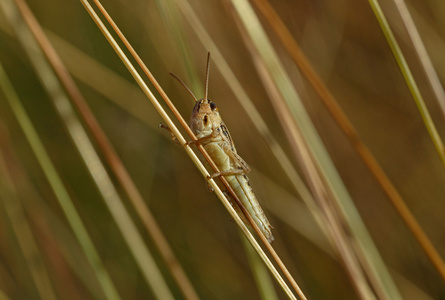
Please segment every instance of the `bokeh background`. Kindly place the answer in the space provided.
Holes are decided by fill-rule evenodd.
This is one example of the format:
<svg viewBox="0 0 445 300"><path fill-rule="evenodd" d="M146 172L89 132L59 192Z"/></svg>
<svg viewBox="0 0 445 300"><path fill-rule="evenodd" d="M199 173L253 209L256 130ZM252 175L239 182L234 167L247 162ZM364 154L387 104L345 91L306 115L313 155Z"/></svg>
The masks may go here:
<svg viewBox="0 0 445 300"><path fill-rule="evenodd" d="M215 196L209 193L204 180L181 147L172 142L168 133L157 127L162 121L79 1L72 0L58 1L39 0L26 2L69 72L137 187L194 288L201 299L260 299L259 289L236 225ZM369 147L441 255L445 255L445 172L405 82L367 1L271 1L272 5L357 130L362 141ZM0 299L43 299L52 293L56 299L107 299L80 245L56 196L7 99L3 89L0 93L0 139L2 162L0 220ZM106 0L102 3L187 121L193 106L193 99L168 73L174 73L185 81L198 98L202 98L206 57L209 46L188 20L191 16L184 7L191 8L240 82L297 171L299 166L288 144L282 127L254 66L253 59L237 26L230 1L128 1ZM274 228L275 248L309 299L358 299L350 279L328 242L274 157L267 141L263 139L223 77L212 62L208 97L217 104L239 152L252 168L252 185ZM66 122L55 109L51 95L45 88L15 31L18 25L11 24L2 10L0 17L0 61L91 238L116 290L122 299L156 299L130 250L137 245L127 244L67 130ZM263 18L258 15L303 102L403 299L445 299L445 284L312 88L304 78ZM445 4L435 0L422 1L412 0L406 2L441 82L445 75ZM394 31L441 136L445 136L444 118L434 97L393 2L385 1L382 8ZM90 135L123 203L175 299L184 299L162 258L103 155ZM48 277L51 292L42 293L36 278ZM284 293L277 288L276 299L286 299Z"/></svg>

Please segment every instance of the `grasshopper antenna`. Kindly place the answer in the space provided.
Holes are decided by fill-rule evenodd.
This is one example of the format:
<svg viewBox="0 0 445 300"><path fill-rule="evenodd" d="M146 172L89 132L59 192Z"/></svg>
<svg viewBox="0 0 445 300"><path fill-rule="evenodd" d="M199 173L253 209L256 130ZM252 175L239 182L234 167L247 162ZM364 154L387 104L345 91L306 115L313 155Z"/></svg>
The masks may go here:
<svg viewBox="0 0 445 300"><path fill-rule="evenodd" d="M208 87L209 79L210 63L210 52L208 52L207 61L207 65L205 81L205 90L204 99L207 100L208 100Z"/></svg>
<svg viewBox="0 0 445 300"><path fill-rule="evenodd" d="M175 75L172 73L168 73L173 77L183 86L184 86L191 96L194 98L195 102L198 102L198 99L196 97L186 84L180 79Z"/></svg>

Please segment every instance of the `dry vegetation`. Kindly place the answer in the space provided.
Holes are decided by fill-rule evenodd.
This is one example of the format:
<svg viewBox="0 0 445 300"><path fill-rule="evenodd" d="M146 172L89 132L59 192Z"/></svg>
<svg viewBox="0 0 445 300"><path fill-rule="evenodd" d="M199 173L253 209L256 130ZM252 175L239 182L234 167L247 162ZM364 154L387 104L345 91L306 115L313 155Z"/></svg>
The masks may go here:
<svg viewBox="0 0 445 300"><path fill-rule="evenodd" d="M253 1L238 14L236 6L249 1L106 1L102 3L187 122L193 106L193 99L168 73L172 72L185 81L198 98L202 97L207 50L212 53L209 96L218 106L240 154L252 168L250 181L274 228L274 248L309 299L445 299L445 275L440 256L445 256L445 174L440 140L432 140L410 91L415 88L402 74L368 1L270 1L280 20L270 21ZM30 24L32 30L40 27L55 50L50 59L58 56L75 83L67 88L63 76L39 52L15 5L24 0L0 0L0 299L288 299L241 236L235 223L213 193L209 193L204 179L181 147L172 143L169 134L157 126L164 121L152 106L79 1L26 1L37 22ZM439 86L425 74L410 37L415 32L404 23L393 1L381 1L383 10L416 81L440 137L445 135L440 82L445 79L445 3L413 0L406 3L437 75ZM315 87L292 52L296 43L358 134L352 134L325 105L323 87ZM392 184L391 188L379 172L375 176L354 146L365 145ZM391 200L396 190L414 218L405 215L405 222ZM289 31L291 38L280 39L280 21ZM83 99L92 113L90 117L78 104ZM270 40L265 42L261 27L255 25L255 14ZM426 235L412 236L418 223ZM429 237L433 250L420 238ZM103 141L99 126L110 143ZM285 73L273 59L278 58ZM72 112L67 103L74 100Z"/></svg>

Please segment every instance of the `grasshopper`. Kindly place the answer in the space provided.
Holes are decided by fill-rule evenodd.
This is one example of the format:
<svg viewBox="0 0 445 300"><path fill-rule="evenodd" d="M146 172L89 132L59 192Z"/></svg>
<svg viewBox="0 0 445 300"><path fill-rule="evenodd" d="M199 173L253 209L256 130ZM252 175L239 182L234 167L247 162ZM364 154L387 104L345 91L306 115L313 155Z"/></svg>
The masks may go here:
<svg viewBox="0 0 445 300"><path fill-rule="evenodd" d="M251 170L247 163L238 155L233 141L229 132L219 113L218 108L215 103L208 99L208 85L210 65L210 53L208 53L205 83L205 95L203 99L198 100L187 86L177 77L173 74L170 74L181 83L193 97L196 102L190 119L190 128L196 136L197 140L188 142L188 144L200 143L205 149L217 166L220 172L210 175L209 179L224 176L240 200L262 232L270 243L275 239L271 231L272 227L270 224L253 191L246 174ZM226 190L226 194L232 205L245 224L250 226L246 218L236 203Z"/></svg>

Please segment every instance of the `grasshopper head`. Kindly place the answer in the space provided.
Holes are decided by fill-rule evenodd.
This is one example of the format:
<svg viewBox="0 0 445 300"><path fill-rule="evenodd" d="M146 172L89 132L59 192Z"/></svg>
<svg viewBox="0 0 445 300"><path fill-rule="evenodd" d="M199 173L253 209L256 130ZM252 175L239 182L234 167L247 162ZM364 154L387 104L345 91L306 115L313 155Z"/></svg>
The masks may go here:
<svg viewBox="0 0 445 300"><path fill-rule="evenodd" d="M208 53L207 60L207 64L205 82L205 89L204 98L198 100L191 90L187 86L183 81L173 74L169 73L182 84L194 99L195 99L196 103L193 110L190 121L190 126L197 138L199 138L210 135L217 128L222 124L222 121L215 103L208 99L208 84L209 80L210 58L210 53Z"/></svg>
<svg viewBox="0 0 445 300"><path fill-rule="evenodd" d="M208 99L200 99L195 105L191 117L190 122L190 126L195 135L199 138L211 134L215 128L219 127L222 121L219 113L218 108L215 103Z"/></svg>

